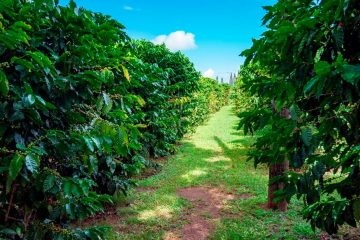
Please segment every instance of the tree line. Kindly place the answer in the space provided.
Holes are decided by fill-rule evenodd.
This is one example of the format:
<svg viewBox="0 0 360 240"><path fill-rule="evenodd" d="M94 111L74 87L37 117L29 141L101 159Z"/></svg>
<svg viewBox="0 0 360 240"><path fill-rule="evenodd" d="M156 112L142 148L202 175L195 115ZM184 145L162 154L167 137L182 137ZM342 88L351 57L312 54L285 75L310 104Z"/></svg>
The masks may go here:
<svg viewBox="0 0 360 240"><path fill-rule="evenodd" d="M148 41L131 39L124 30L124 26L110 17L80 8L72 1L65 7L52 0L1 0L0 5L0 196L0 238L18 239L101 239L109 228L97 226L85 229L73 228L72 221L84 219L104 210L104 205L112 203L112 194L120 191L126 194L130 187L134 185L133 177L140 173L141 169L155 165L148 159L174 154L178 141L226 102L229 92L229 86L217 84L214 80L202 78L190 60L180 52L171 52L163 45L155 45Z"/></svg>

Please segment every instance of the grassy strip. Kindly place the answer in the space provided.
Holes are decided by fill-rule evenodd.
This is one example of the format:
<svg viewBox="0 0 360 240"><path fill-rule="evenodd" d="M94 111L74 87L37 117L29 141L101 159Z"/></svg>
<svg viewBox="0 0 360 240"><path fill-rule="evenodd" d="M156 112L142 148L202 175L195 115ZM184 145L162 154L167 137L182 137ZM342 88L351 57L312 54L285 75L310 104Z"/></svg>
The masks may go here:
<svg viewBox="0 0 360 240"><path fill-rule="evenodd" d="M127 203L128 207L119 207L118 212L119 218L113 223L114 229L113 239L162 239L170 233L178 231L185 222L182 216L186 210L192 207L190 203L176 195L177 189L193 186L211 186L225 189L227 192L239 195L245 193L253 196L245 199L238 198L229 202L228 206L224 209L226 217L218 221L216 229L212 239L318 239L319 232L313 233L309 224L304 221L299 213L301 208L301 203L296 201L291 204L287 213L268 211L263 207L266 202L268 177L266 168L254 169L252 162L247 162L245 154L253 139L243 135L236 130L237 118L231 111L231 107L227 106L217 113L213 115L206 125L199 127L195 133L189 138L185 139L179 153L167 161L160 173L149 178L139 181L140 190L135 190L125 199L118 199L118 201Z"/></svg>

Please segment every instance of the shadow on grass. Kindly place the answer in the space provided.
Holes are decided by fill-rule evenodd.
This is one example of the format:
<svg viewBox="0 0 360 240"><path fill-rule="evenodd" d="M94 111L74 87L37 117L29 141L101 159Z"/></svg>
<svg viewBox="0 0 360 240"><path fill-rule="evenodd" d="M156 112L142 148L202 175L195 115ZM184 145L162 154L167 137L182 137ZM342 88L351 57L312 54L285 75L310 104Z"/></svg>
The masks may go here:
<svg viewBox="0 0 360 240"><path fill-rule="evenodd" d="M237 145L242 146L249 149L250 148L252 147L253 143L255 143L255 138L251 136L245 136L247 137L240 138L236 140L231 141L232 144L236 144Z"/></svg>
<svg viewBox="0 0 360 240"><path fill-rule="evenodd" d="M222 150L225 156L231 159L232 167L235 168L236 164L241 157L242 160L244 155L245 156L247 151L247 147L237 148L229 148L227 144L222 141L219 137L215 136L214 135L214 139Z"/></svg>
<svg viewBox="0 0 360 240"><path fill-rule="evenodd" d="M126 201L128 201L128 207L122 207L118 209L118 223L109 222L117 231L120 235L130 233L139 236L145 232L153 232L156 234L150 237L157 239L162 233L154 231L154 229L161 229L165 232L169 231L178 226L183 224L181 217L183 209L188 207L188 202L177 196L176 191L181 188L196 186L208 186L221 184L221 177L229 169L234 157L241 153L231 150L227 146L223 146L227 150L223 152L200 148L189 142L184 142L176 156L172 157L164 165L161 172L139 182L140 187L153 187L152 191L132 191ZM117 235L115 239L124 239Z"/></svg>
<svg viewBox="0 0 360 240"><path fill-rule="evenodd" d="M232 131L233 130L230 134L234 136L238 136L238 139L231 141L231 143L236 144L238 144L242 146L242 147L249 148L252 146L256 139L256 135L253 135L249 133L246 135L244 135L244 133L242 129L239 129L237 124L232 127Z"/></svg>
<svg viewBox="0 0 360 240"><path fill-rule="evenodd" d="M118 212L117 217L114 222L107 222L116 229L113 239L137 239L141 236L147 236L147 239L162 239L165 233L177 229L185 223L183 218L184 210L190 207L188 202L178 196L175 192L179 189L195 186L209 186L216 187L221 186L226 188L230 191L234 190L239 193L256 192L264 188L263 180L260 176L253 173L252 163L247 162L245 158L248 147L251 145L250 137L244 137L241 131L237 130L236 124L230 129L230 134L237 137L228 137L232 140L237 141L241 141L241 145L231 142L227 142L217 136L211 136L203 140L209 140L210 144L205 150L206 144L197 140L198 144L185 140L176 155L168 159L161 171L156 174L138 182L140 187L150 189L150 191L132 191L127 198L128 204L124 207L118 208Z"/></svg>
<svg viewBox="0 0 360 240"><path fill-rule="evenodd" d="M179 158L174 157L174 161L170 162L172 166L168 166L163 173L160 173L160 175L172 180L174 184L175 183L179 183L175 186L191 186L203 184L211 175L213 170L224 171L230 165L232 160L230 155L224 154L218 151L200 148L191 143L188 142L183 145ZM180 162L176 161L176 159L180 159Z"/></svg>

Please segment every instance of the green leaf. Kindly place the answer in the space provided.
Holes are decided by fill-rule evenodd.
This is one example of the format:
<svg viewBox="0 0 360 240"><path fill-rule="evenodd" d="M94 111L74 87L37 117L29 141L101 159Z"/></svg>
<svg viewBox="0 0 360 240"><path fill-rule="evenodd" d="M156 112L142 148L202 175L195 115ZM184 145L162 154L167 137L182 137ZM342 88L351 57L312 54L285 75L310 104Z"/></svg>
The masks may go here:
<svg viewBox="0 0 360 240"><path fill-rule="evenodd" d="M40 96L36 95L35 97L38 103L39 102L41 105L46 106L46 101Z"/></svg>
<svg viewBox="0 0 360 240"><path fill-rule="evenodd" d="M95 149L94 148L93 142L92 141L89 137L85 136L83 136L83 138L85 142L86 145L91 152L94 152Z"/></svg>
<svg viewBox="0 0 360 240"><path fill-rule="evenodd" d="M42 69L43 67L43 71L46 67L53 69L53 67L52 63L48 57L41 52L40 51L34 52L27 51L27 55L31 57Z"/></svg>
<svg viewBox="0 0 360 240"><path fill-rule="evenodd" d="M92 227L84 230L84 233L87 238L91 240L105 240L106 238L106 233L109 232L110 228L108 227L102 227L104 226L98 227L98 226L96 227Z"/></svg>
<svg viewBox="0 0 360 240"><path fill-rule="evenodd" d="M73 183L71 187L71 193L76 197L80 197L78 196L82 195L83 191L82 193L83 190L78 186L80 185L76 184Z"/></svg>
<svg viewBox="0 0 360 240"><path fill-rule="evenodd" d="M333 35L333 37L335 41L337 48L340 49L343 47L344 41L344 31L342 27L338 27L338 28L334 30Z"/></svg>
<svg viewBox="0 0 360 240"><path fill-rule="evenodd" d="M126 128L123 126L122 126L118 129L117 133L119 138L122 142L122 144L128 145L129 143L129 137L127 133Z"/></svg>
<svg viewBox="0 0 360 240"><path fill-rule="evenodd" d="M300 117L301 113L301 111L297 104L293 104L290 108L291 117L294 121L298 121Z"/></svg>
<svg viewBox="0 0 360 240"><path fill-rule="evenodd" d="M316 63L318 63L319 62L324 51L324 47L322 47L318 49L315 56L314 61Z"/></svg>
<svg viewBox="0 0 360 240"><path fill-rule="evenodd" d="M323 77L328 76L331 72L331 66L328 62L324 61L319 61L321 62L316 63L314 69L315 69L315 73L321 77Z"/></svg>
<svg viewBox="0 0 360 240"><path fill-rule="evenodd" d="M35 70L35 66L30 61L16 57L12 57L14 58L11 58L11 63L19 64L20 65L27 69L29 71L33 70L34 68Z"/></svg>
<svg viewBox="0 0 360 240"><path fill-rule="evenodd" d="M114 174L114 173L116 169L116 164L113 160L112 157L108 156L106 159L107 166L109 167L111 173Z"/></svg>
<svg viewBox="0 0 360 240"><path fill-rule="evenodd" d="M26 167L30 172L34 174L38 172L39 165L40 161L38 157L33 155L27 155L25 158L25 163Z"/></svg>
<svg viewBox="0 0 360 240"><path fill-rule="evenodd" d="M7 78L4 72L0 68L0 91L1 95L6 96L8 95L9 89L9 83Z"/></svg>
<svg viewBox="0 0 360 240"><path fill-rule="evenodd" d="M343 71L342 76L345 81L348 82L353 85L357 85L357 84L360 79L360 65L350 65L347 64L343 65Z"/></svg>
<svg viewBox="0 0 360 240"><path fill-rule="evenodd" d="M50 175L47 176L44 181L43 186L43 191L46 192L53 188L53 185L54 187L56 181L56 177L55 176L50 174Z"/></svg>
<svg viewBox="0 0 360 240"><path fill-rule="evenodd" d="M345 62L343 56L341 53L338 53L338 55L336 59L335 63L332 64L336 66L334 67L340 72L344 71L343 70L343 66L346 64L346 60Z"/></svg>
<svg viewBox="0 0 360 240"><path fill-rule="evenodd" d="M98 97L97 101L96 102L96 108L99 112L100 111L103 109L104 104L103 97Z"/></svg>
<svg viewBox="0 0 360 240"><path fill-rule="evenodd" d="M307 127L305 127L301 129L301 137L303 141L306 146L310 146L311 144L312 136L312 132L311 128Z"/></svg>
<svg viewBox="0 0 360 240"><path fill-rule="evenodd" d="M29 107L31 106L35 103L35 99L33 95L32 94L28 94L30 95L24 96L23 101L25 107Z"/></svg>
<svg viewBox="0 0 360 240"><path fill-rule="evenodd" d="M12 159L10 163L9 170L9 177L14 180L18 175L20 171L22 168L24 160L24 156L17 153L16 153Z"/></svg>
<svg viewBox="0 0 360 240"><path fill-rule="evenodd" d="M108 94L104 93L103 92L104 105L105 105L102 111L105 115L106 114L112 109L112 105L113 105L112 101Z"/></svg>
<svg viewBox="0 0 360 240"><path fill-rule="evenodd" d="M73 182L70 180L66 180L63 184L63 190L65 194L65 196L71 196L73 186Z"/></svg>
<svg viewBox="0 0 360 240"><path fill-rule="evenodd" d="M114 74L111 70L107 69L104 69L101 73L103 77L105 83L110 83L110 84L114 82Z"/></svg>
<svg viewBox="0 0 360 240"><path fill-rule="evenodd" d="M96 137L91 137L91 139L93 142L93 144L94 142L98 150L101 150L101 145L100 140Z"/></svg>
<svg viewBox="0 0 360 240"><path fill-rule="evenodd" d="M98 172L98 159L94 156L90 156L89 159L89 166L90 174L96 173L95 174Z"/></svg>
<svg viewBox="0 0 360 240"><path fill-rule="evenodd" d="M20 172L22 168L24 160L24 156L17 153L16 153L12 159L9 166L9 172L7 186L7 192L9 191L12 183L16 178Z"/></svg>
<svg viewBox="0 0 360 240"><path fill-rule="evenodd" d="M304 87L304 94L306 94L311 91L313 87L319 80L319 78L317 77L312 78L309 82L308 81Z"/></svg>
<svg viewBox="0 0 360 240"><path fill-rule="evenodd" d="M76 197L77 196L84 194L82 195L88 196L91 186L94 186L94 182L90 181L92 180L84 179L80 179L82 180L78 180L78 185L77 183L76 188L73 189L73 193Z"/></svg>
<svg viewBox="0 0 360 240"><path fill-rule="evenodd" d="M2 233L6 235L17 235L17 232L12 229L6 228L1 230L0 229L0 233Z"/></svg>

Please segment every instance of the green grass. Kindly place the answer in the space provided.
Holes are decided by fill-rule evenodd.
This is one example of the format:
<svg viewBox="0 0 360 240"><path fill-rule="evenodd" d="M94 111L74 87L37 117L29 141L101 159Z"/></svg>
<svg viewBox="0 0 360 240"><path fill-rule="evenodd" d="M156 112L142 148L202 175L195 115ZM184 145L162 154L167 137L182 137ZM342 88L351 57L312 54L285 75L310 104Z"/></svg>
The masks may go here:
<svg viewBox="0 0 360 240"><path fill-rule="evenodd" d="M301 217L299 213L301 206L299 202L295 202L290 205L287 213L283 213L263 210L261 206L266 203L268 178L267 171L263 166L255 170L252 163L246 161L246 152L254 138L243 135L236 130L237 118L228 106L212 116L210 120L203 126L199 127L196 132L182 142L179 153L168 160L159 174L138 182L139 186L155 188L155 191L132 191L125 201L131 204L127 207L120 207L118 211L120 216L119 223L115 224L112 239L162 239L167 232L179 229L185 223L181 216L184 210L191 207L190 203L176 195L176 189L193 186L217 186L235 194L250 193L255 196L248 199L239 199L231 201L226 211L239 217L225 218L218 222L212 239L317 239L310 227ZM125 230L117 230L118 226L125 226Z"/></svg>

